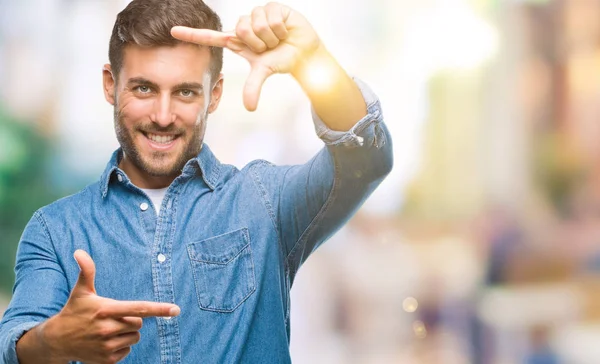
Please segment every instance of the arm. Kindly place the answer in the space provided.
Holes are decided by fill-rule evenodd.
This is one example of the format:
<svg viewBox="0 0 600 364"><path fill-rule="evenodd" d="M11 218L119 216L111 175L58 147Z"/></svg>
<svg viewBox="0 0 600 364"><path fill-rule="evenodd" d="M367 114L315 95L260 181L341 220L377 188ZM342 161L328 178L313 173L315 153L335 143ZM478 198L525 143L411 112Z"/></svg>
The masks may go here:
<svg viewBox="0 0 600 364"><path fill-rule="evenodd" d="M298 268L314 250L347 222L390 171L393 164L392 145L390 136L384 123L379 100L365 84L356 79L356 84L362 92L361 97L367 105L367 115L355 122L347 132L330 130L313 109L313 119L318 134L326 145L321 151L306 164L289 167L281 179L274 179L279 187L280 195L276 196L281 236L292 278ZM272 190L278 190L273 185Z"/></svg>
<svg viewBox="0 0 600 364"><path fill-rule="evenodd" d="M142 317L157 316L174 316L180 313L176 305L151 302L133 302L117 301L97 296L94 286L95 274L95 265L90 256L82 251L75 252L75 258L81 269L79 277L70 294L67 281L53 248L52 241L41 212L36 212L26 228L18 248L16 268L16 280L13 297L0 325L0 357L3 363L9 364L46 363L63 363L73 360L89 362L115 362L122 359L129 354L132 345L138 342L140 337L138 332L142 325Z"/></svg>
<svg viewBox="0 0 600 364"><path fill-rule="evenodd" d="M320 120L330 129L336 131L348 131L361 119L367 115L367 104L357 84L353 81L330 53L326 49L321 42L317 49L309 57L301 59L292 70L291 74L301 87L309 99L314 111Z"/></svg>
<svg viewBox="0 0 600 364"><path fill-rule="evenodd" d="M67 280L58 262L41 214L38 210L26 226L18 247L15 270L16 278L12 299L6 312L0 324L0 357L4 362L9 364L18 363L17 354L17 349L24 334L60 311L68 297ZM20 361L27 364L27 357Z"/></svg>
<svg viewBox="0 0 600 364"><path fill-rule="evenodd" d="M19 363L24 364L33 364L42 362L46 362L50 364L58 364L67 362L67 359L62 360L53 356L54 354L50 347L46 344L46 340L44 338L44 328L47 322L44 322L25 333L17 343L16 350Z"/></svg>
<svg viewBox="0 0 600 364"><path fill-rule="evenodd" d="M302 15L288 7L277 3L270 3L265 6L255 8L250 16L241 17L234 32L225 33L204 29L173 27L172 35L181 40L214 47L226 47L249 61L251 70L244 88L244 104L248 110L255 110L262 85L269 76L275 73L289 73L294 77L311 101L317 133L328 145L307 164L286 168L272 168L264 164L255 164L256 176L265 175L258 183L272 201L266 206L274 206L283 251L292 275L309 253L346 222L387 174L392 166L391 144L387 130L383 124L379 102L364 84L362 89L345 72L337 62L327 51L313 28Z"/></svg>

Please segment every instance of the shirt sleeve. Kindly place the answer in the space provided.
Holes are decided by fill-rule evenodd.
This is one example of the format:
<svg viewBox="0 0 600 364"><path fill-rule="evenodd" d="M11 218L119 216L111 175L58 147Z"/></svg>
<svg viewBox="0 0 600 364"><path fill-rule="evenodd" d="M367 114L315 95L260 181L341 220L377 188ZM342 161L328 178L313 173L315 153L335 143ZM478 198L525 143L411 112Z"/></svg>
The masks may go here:
<svg viewBox="0 0 600 364"><path fill-rule="evenodd" d="M26 332L59 312L68 298L69 294L65 275L57 259L49 233L44 221L42 213L37 211L27 225L19 243L15 268L16 278L11 301L0 323L0 362L8 364L19 364L16 349L17 342Z"/></svg>
<svg viewBox="0 0 600 364"><path fill-rule="evenodd" d="M348 131L336 131L329 129L312 108L312 117L316 133L326 145L343 145L351 147L363 146L366 139L370 139L376 147L382 146L385 142L385 137L384 132L381 126L382 119L381 114L382 114L379 99L367 84L357 78L352 78L360 90L367 106L367 115L360 120Z"/></svg>
<svg viewBox="0 0 600 364"><path fill-rule="evenodd" d="M254 165L257 184L262 185L261 193L267 201L265 205L272 209L287 273L292 281L297 270L310 254L347 222L391 170L393 165L393 158L391 137L384 122L379 100L366 85L355 79L368 106L367 115L360 120L347 132L339 132L331 130L313 113L316 131L326 145L314 157L304 164L291 166L269 166L264 163Z"/></svg>
<svg viewBox="0 0 600 364"><path fill-rule="evenodd" d="M19 339L27 332L39 324L39 322L24 322L16 325L10 328L5 329L3 328L1 332L0 343L2 346L3 351L2 356L3 360L2 363L11 364L17 364L19 363L16 350L16 345Z"/></svg>

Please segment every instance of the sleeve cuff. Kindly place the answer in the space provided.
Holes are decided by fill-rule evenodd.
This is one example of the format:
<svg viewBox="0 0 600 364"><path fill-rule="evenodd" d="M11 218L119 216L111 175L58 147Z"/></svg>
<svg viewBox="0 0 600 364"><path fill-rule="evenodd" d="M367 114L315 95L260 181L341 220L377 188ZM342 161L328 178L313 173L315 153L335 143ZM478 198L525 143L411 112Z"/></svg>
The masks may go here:
<svg viewBox="0 0 600 364"><path fill-rule="evenodd" d="M334 146L341 145L349 147L361 147L366 145L378 148L382 147L385 143L385 135L380 125L383 121L381 107L379 99L366 83L354 77L353 80L356 83L360 90L367 106L367 115L361 119L348 131L336 131L329 129L325 123L320 119L313 108L311 110L316 133L322 139L325 144Z"/></svg>
<svg viewBox="0 0 600 364"><path fill-rule="evenodd" d="M16 349L16 345L19 339L27 332L36 326L40 324L40 322L25 322L27 323L22 323L8 330L2 341L3 341L2 345L3 351L2 359L3 359L2 363L9 364L19 364Z"/></svg>

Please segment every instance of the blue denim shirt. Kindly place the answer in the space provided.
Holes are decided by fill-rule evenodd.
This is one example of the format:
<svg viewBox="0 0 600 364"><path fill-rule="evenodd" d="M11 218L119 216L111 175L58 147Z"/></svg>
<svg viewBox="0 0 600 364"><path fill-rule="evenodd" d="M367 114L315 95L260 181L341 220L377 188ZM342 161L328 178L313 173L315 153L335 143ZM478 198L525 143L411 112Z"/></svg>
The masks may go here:
<svg viewBox="0 0 600 364"><path fill-rule="evenodd" d="M290 317L290 289L298 268L313 251L347 221L392 168L391 140L382 119L379 101L366 86L357 80L368 106L368 114L346 133L328 130L313 112L317 133L327 145L305 165L275 166L263 160L254 161L241 170L219 162L205 144L196 159L189 160L182 172L168 188L158 217L150 200L118 167L121 151L115 152L100 180L77 194L60 200L35 212L21 237L16 260L16 279L12 300L0 324L0 357L2 363L17 363L16 342L26 331L61 311L78 277L79 269L73 257L74 250L82 249L90 253L96 264L96 288L98 295L119 300L141 300L175 303L181 307L181 315L170 319L152 317L144 320L140 341L123 363L289 363Z"/></svg>

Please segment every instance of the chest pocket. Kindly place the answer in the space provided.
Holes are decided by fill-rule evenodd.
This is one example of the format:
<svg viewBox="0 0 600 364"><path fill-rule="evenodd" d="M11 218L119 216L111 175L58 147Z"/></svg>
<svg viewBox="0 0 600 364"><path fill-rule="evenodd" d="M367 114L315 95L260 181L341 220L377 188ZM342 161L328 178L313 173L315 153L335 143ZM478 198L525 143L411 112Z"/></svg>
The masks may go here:
<svg viewBox="0 0 600 364"><path fill-rule="evenodd" d="M204 240L188 244L187 249L192 268L199 305L201 309L220 312L232 312L250 296L256 290L255 275L248 229L243 228L238 230Z"/></svg>

